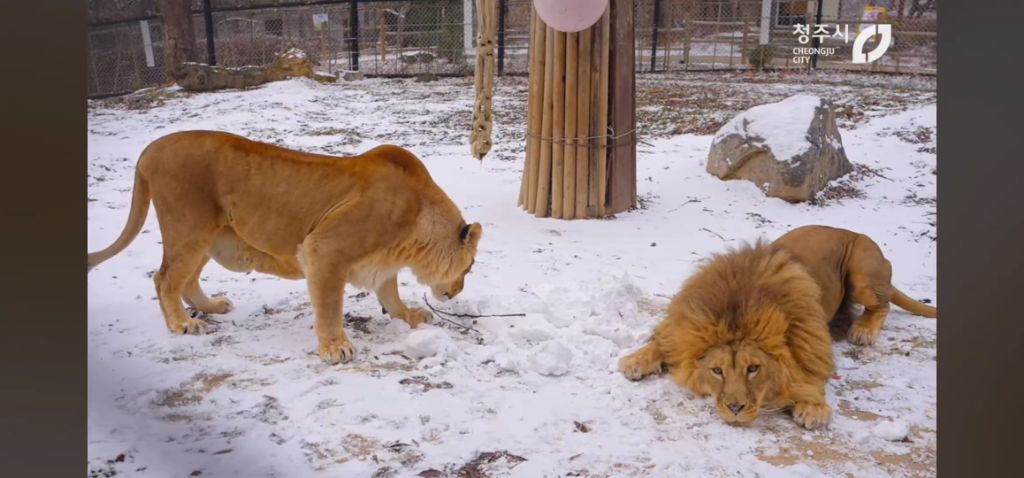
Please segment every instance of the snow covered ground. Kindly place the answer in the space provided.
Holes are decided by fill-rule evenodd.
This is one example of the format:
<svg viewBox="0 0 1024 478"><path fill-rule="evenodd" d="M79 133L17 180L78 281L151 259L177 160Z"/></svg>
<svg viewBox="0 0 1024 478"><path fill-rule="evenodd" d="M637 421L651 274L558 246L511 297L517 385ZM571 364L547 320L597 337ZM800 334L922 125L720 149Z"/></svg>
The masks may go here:
<svg viewBox="0 0 1024 478"><path fill-rule="evenodd" d="M835 412L830 430L807 432L782 413L764 415L750 427L728 427L716 416L711 400L693 397L664 377L631 383L615 371L616 359L642 343L698 259L760 236L773 239L795 226L815 223L852 228L873 236L894 264L894 283L914 297L936 300L935 91L915 80L835 75L761 77L723 74L640 77L638 89L642 143L638 148L639 209L606 220L570 221L534 218L516 207L522 163L526 80L504 77L496 84L496 147L481 165L468 155L472 79L449 79L431 83L381 79L326 85L298 78L249 90L195 95L157 90L144 102L104 101L88 105L89 251L105 247L119 234L126 220L135 161L147 143L169 132L196 128L225 130L307 151L352 155L384 142L402 145L417 153L470 221L480 221L486 228L475 266L460 297L436 308L462 314L526 314L514 317L450 318L414 330L383 315L373 295L348 289L346 330L358 349L354 362L331 367L319 361L305 282L231 273L211 263L205 272L204 289L229 295L237 308L219 320L218 332L204 336L172 336L163 325L151 278L161 259L159 231L151 211L143 234L123 253L93 270L88 278L89 476L525 476L930 476L935 474L936 418L936 323L894 308L875 347L835 344L837 371L826 392ZM833 185L815 204L794 205L764 197L752 183L719 181L703 170L714 130L740 109L797 93L813 93L838 102L845 148L858 171ZM403 272L401 292L405 301L422 306L426 289Z"/></svg>

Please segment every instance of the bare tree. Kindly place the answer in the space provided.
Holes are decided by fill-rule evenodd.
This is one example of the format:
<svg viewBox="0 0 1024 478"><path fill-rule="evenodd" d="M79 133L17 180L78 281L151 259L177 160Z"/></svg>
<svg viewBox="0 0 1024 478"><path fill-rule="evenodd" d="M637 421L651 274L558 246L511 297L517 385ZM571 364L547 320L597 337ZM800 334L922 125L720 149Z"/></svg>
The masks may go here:
<svg viewBox="0 0 1024 478"><path fill-rule="evenodd" d="M164 37L165 71L169 78L178 79L181 64L187 62L196 62L198 58L198 50L195 37L191 7L191 0L159 0L159 8L163 23Z"/></svg>

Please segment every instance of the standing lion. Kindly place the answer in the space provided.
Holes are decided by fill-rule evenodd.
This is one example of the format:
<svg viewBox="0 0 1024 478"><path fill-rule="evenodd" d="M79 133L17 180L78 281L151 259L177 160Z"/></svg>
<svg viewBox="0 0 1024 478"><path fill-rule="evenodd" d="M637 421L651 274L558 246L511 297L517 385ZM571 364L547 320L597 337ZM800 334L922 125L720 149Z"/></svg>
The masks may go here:
<svg viewBox="0 0 1024 478"><path fill-rule="evenodd" d="M686 283L668 307L667 317L657 326L649 343L619 361L619 370L633 381L666 368L677 383L697 394L715 396L717 413L728 423L745 424L754 421L763 409L791 408L795 422L812 429L829 424L832 410L825 400L825 385L834 368L829 325L848 326L848 341L862 345L874 344L892 303L917 315L935 318L936 309L913 300L891 285L891 266L876 243L865 235L846 230L822 226L804 226L791 231L770 244L762 242L710 258ZM851 323L856 303L865 307L862 315Z"/></svg>
<svg viewBox="0 0 1024 478"><path fill-rule="evenodd" d="M356 351L343 329L343 296L346 283L373 290L386 312L414 327L432 317L425 309L407 307L398 296L397 272L406 266L442 301L458 295L473 264L483 227L465 222L456 206L432 179L424 166L411 152L396 146L380 146L358 156L342 158L294 151L222 132L189 131L170 134L154 141L142 153L137 165L129 219L119 238L106 249L88 255L89 270L123 250L141 232L151 200L156 210L162 238L163 262L154 277L159 303L168 328L175 333L204 333L207 323L187 315L182 300L204 313L226 313L232 305L225 297L210 298L201 290L198 278L210 258L232 271L249 273L254 270L290 279L306 278L315 315L315 326L321 358L330 364L352 360Z"/></svg>

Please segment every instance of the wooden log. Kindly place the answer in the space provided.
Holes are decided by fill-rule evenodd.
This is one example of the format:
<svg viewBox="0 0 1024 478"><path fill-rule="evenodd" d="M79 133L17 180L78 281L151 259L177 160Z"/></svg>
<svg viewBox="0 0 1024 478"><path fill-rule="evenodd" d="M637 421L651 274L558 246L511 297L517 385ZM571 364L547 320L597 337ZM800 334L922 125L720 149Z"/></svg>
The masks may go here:
<svg viewBox="0 0 1024 478"><path fill-rule="evenodd" d="M546 27L535 10L533 10L531 26L530 53L530 65L528 95L528 109L527 148L523 182L526 192L521 203L531 214L535 209L538 184L540 151L541 145L539 138L542 127L542 122L545 58L545 41Z"/></svg>
<svg viewBox="0 0 1024 478"><path fill-rule="evenodd" d="M544 67L544 88L542 117L541 150L537 194L534 214L539 217L548 217L550 196L551 161L552 145L550 140L552 132L554 77L554 61L550 59L554 58L555 31L549 25L546 29L545 40L546 60Z"/></svg>
<svg viewBox="0 0 1024 478"><path fill-rule="evenodd" d="M554 63L553 82L553 101L552 124L552 166L551 189L552 196L551 209L551 217L562 218L563 204L564 150L563 140L565 123L564 117L565 100L566 32L556 31L554 46L554 55L552 59Z"/></svg>
<svg viewBox="0 0 1024 478"><path fill-rule="evenodd" d="M633 2L629 0L612 0L611 5L613 19L610 71L611 78L609 88L611 111L611 125L616 137L611 145L607 168L608 180L601 183L608 188L607 193L602 193L609 214L626 211L635 205L635 110L634 106L635 90L635 55Z"/></svg>
<svg viewBox="0 0 1024 478"><path fill-rule="evenodd" d="M562 217L568 219L575 217L575 205L576 195L575 191L576 173L576 143L575 139L577 132L576 118L577 112L578 36L576 32L566 34L565 51L566 59L565 78L564 135L566 139L564 147L563 160L564 169L562 186L563 192Z"/></svg>
<svg viewBox="0 0 1024 478"><path fill-rule="evenodd" d="M590 129L591 93L591 70L592 34L595 27L591 27L579 33L577 85L578 89L577 114L577 127L576 132L577 138L581 138L577 143L575 160L576 164L575 169L576 176L575 185L575 207L574 218L587 218L587 211L589 170L590 140L585 138L592 136Z"/></svg>

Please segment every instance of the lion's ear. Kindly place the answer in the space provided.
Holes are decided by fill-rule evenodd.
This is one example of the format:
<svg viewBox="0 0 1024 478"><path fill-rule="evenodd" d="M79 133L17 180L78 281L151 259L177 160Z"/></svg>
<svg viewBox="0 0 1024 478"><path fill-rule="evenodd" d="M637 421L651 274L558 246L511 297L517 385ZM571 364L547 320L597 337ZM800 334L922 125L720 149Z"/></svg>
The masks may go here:
<svg viewBox="0 0 1024 478"><path fill-rule="evenodd" d="M473 223L463 227L460 233L459 239L462 244L476 243L482 235L482 226L478 223Z"/></svg>

